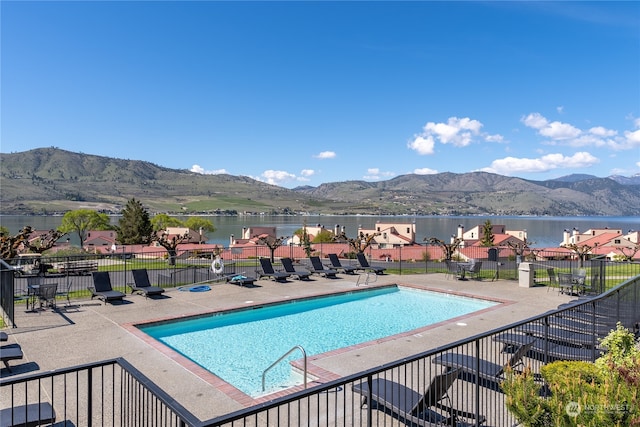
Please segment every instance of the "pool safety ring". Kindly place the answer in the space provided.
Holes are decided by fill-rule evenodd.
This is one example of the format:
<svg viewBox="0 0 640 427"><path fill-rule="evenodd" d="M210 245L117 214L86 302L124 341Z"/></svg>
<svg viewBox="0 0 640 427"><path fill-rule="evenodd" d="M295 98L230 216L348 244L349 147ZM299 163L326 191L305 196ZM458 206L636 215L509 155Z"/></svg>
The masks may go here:
<svg viewBox="0 0 640 427"><path fill-rule="evenodd" d="M211 267L212 272L216 274L221 274L224 270L224 265L222 260L221 259L217 259L212 262Z"/></svg>

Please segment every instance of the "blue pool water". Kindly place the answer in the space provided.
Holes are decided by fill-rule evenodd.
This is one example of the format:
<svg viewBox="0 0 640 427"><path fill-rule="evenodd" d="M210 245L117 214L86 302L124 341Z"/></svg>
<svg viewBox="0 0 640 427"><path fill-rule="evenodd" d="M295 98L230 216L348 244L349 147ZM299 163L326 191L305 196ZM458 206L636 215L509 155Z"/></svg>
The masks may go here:
<svg viewBox="0 0 640 427"><path fill-rule="evenodd" d="M301 345L309 356L409 331L496 305L494 302L393 286L383 288L324 297L285 302L280 304L140 327L144 332L195 362L245 393L254 397L264 394L262 390L262 374L265 369L294 346ZM266 392L273 392L291 384L291 367L286 360L268 372L266 379ZM294 352L288 360L300 359L302 353Z"/></svg>

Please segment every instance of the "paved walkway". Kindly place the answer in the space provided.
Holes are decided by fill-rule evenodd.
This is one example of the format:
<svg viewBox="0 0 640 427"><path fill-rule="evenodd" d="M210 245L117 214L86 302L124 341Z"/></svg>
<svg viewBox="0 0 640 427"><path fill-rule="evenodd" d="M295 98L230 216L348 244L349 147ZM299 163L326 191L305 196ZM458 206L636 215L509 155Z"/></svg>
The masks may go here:
<svg viewBox="0 0 640 427"><path fill-rule="evenodd" d="M239 392L216 377L140 333L134 325L150 321L205 313L277 301L356 289L356 276L340 274L338 279L327 279L314 276L312 281L291 280L283 284L262 278L252 288L228 284L211 284L212 291L197 293L168 289L163 298L147 299L139 295L127 295L124 302L105 305L97 300L79 300L66 307L60 302L58 311L26 312L23 306L18 306L17 328L4 330L9 334L9 343L17 342L22 346L25 356L23 360L12 362L13 374L2 368L1 378L57 369L117 357L123 357L176 399L181 404L201 419L222 415L260 402ZM460 281L446 278L443 274L408 275L380 275L372 286L391 284L406 285L496 300L504 303L493 308L374 343L367 343L342 351L311 357L312 370L327 380L371 368L556 308L559 304L569 301L570 297L544 287L522 288L514 281Z"/></svg>

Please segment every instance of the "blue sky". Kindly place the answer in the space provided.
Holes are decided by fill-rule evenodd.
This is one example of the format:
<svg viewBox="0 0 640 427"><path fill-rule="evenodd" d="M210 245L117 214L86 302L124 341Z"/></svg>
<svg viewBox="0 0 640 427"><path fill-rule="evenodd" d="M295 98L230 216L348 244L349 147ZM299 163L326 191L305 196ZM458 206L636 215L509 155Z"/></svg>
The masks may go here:
<svg viewBox="0 0 640 427"><path fill-rule="evenodd" d="M351 180L378 181L409 173L486 171L540 181L575 173L628 176L640 173L640 2L313 2L115 1L27 2L1 1L1 153L7 153L52 146L75 152L146 161L170 168L248 176L285 187Z"/></svg>

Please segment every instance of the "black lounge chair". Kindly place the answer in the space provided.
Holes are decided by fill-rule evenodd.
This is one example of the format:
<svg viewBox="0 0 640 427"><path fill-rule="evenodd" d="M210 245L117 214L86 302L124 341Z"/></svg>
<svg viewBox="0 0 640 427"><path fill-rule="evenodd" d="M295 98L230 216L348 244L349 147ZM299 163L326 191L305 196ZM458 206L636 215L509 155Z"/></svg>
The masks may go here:
<svg viewBox="0 0 640 427"><path fill-rule="evenodd" d="M19 344L11 344L0 347L0 361L2 361L9 372L12 372L8 362L12 360L18 360L24 357L22 350Z"/></svg>
<svg viewBox="0 0 640 427"><path fill-rule="evenodd" d="M395 417L411 425L424 426L433 426L450 425L463 426L476 425L476 423L468 424L459 420L459 418L475 419L475 414L456 409L441 401L450 400L447 391L459 375L459 369L452 369L433 378L427 390L422 394L399 383L381 378L373 379L370 385L365 381L355 384L352 389L356 393L362 395L362 407L366 404L375 405L376 408L390 413ZM485 423L485 417L481 416L478 420L480 424Z"/></svg>
<svg viewBox="0 0 640 427"><path fill-rule="evenodd" d="M512 369L522 363L522 358L529 352L535 341L533 337L529 337L513 348L513 352L506 364L502 365L472 356L459 353L446 353L433 359L433 363L441 365L449 369L460 369L461 372L470 374L493 383L497 383L503 379L504 370L509 365Z"/></svg>
<svg viewBox="0 0 640 427"><path fill-rule="evenodd" d="M271 278L276 281L281 282L286 282L291 275L290 273L278 271L275 270L269 258L261 258L259 259L261 266L261 271L259 270L256 271L259 279L263 277L267 277Z"/></svg>
<svg viewBox="0 0 640 427"><path fill-rule="evenodd" d="M246 276L242 274L234 274L236 275L231 275L227 276L227 279L226 279L228 283L237 285L241 286L254 284L256 280L255 278Z"/></svg>
<svg viewBox="0 0 640 427"><path fill-rule="evenodd" d="M309 257L311 264L312 270L311 268L312 273L316 273L324 276L328 278L331 277L337 277L337 271L332 269L326 268L325 267L318 256Z"/></svg>
<svg viewBox="0 0 640 427"><path fill-rule="evenodd" d="M332 268L338 271L341 271L346 274L353 274L356 272L356 268L350 265L342 265L342 264L337 254L333 253L334 254L328 254L328 257L331 263L331 268Z"/></svg>
<svg viewBox="0 0 640 427"><path fill-rule="evenodd" d="M545 338L558 342L585 347L590 347L598 344L598 340L597 336L591 334L573 331L562 328L542 325L544 324L529 323L516 328L516 331L524 334L533 336L537 338Z"/></svg>
<svg viewBox="0 0 640 427"><path fill-rule="evenodd" d="M541 356L547 355L548 359L557 360L584 361L593 361L600 356L601 350L595 349L594 347L590 348L578 347L563 344L549 340L545 342L543 338L533 338L533 342L529 350ZM504 344L505 348L517 348L527 343L531 342L532 338L530 335L509 332L494 336L494 341Z"/></svg>
<svg viewBox="0 0 640 427"><path fill-rule="evenodd" d="M295 267L291 258L285 257L286 258L281 258L281 262L283 266L285 272L289 273L292 276L296 277L300 280L309 280L312 273L305 269L299 269Z"/></svg>
<svg viewBox="0 0 640 427"><path fill-rule="evenodd" d="M6 427L19 426L28 427L44 425L45 424L50 425L54 423L56 419L56 415L52 406L47 402L43 402L38 404L39 403L18 406L0 410L0 427Z"/></svg>
<svg viewBox="0 0 640 427"><path fill-rule="evenodd" d="M8 334L6 332L0 331L0 341L7 341L8 339Z"/></svg>
<svg viewBox="0 0 640 427"><path fill-rule="evenodd" d="M88 288L92 295L90 299L99 298L105 303L124 299L125 294L119 291L113 290L110 279L109 272L92 272L94 286L89 286Z"/></svg>
<svg viewBox="0 0 640 427"><path fill-rule="evenodd" d="M138 293L144 295L146 299L150 296L160 295L165 292L165 289L157 286L152 286L149 279L147 269L133 269L132 272L134 283L133 284L129 283L128 285L131 289L131 293Z"/></svg>
<svg viewBox="0 0 640 427"><path fill-rule="evenodd" d="M387 268L371 266L368 261L364 253L360 252L359 252L355 255L357 255L357 259L361 270L369 271L373 272L378 275L383 274L386 269Z"/></svg>

